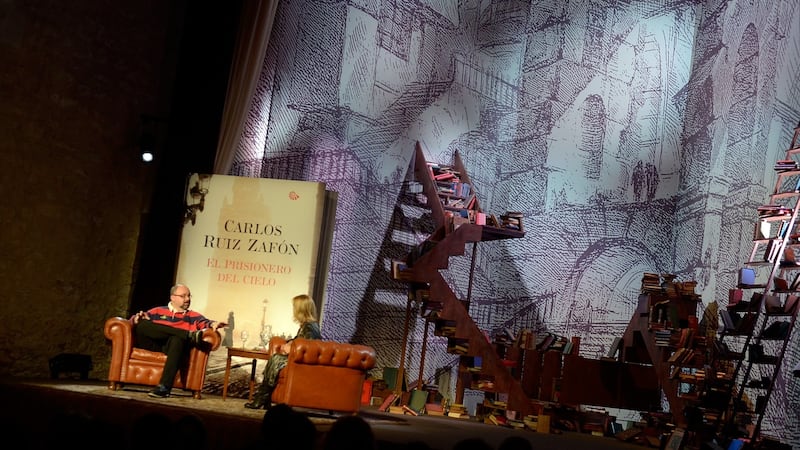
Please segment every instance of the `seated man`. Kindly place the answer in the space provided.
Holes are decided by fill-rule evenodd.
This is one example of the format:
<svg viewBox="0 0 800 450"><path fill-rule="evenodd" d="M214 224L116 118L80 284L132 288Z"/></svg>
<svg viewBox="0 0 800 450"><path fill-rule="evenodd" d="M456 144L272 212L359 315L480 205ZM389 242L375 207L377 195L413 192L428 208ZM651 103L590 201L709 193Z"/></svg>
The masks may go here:
<svg viewBox="0 0 800 450"><path fill-rule="evenodd" d="M182 284L175 284L170 291L170 302L165 306L158 306L146 311L140 311L131 317L131 321L135 324L136 346L148 350L166 353L167 358L161 378L157 387L147 395L152 397L164 398L169 396L181 362L188 352L192 345L199 346L202 342L203 329L208 328L215 330L226 327L226 323L205 318L202 314L189 309L191 302L191 294L189 288Z"/></svg>

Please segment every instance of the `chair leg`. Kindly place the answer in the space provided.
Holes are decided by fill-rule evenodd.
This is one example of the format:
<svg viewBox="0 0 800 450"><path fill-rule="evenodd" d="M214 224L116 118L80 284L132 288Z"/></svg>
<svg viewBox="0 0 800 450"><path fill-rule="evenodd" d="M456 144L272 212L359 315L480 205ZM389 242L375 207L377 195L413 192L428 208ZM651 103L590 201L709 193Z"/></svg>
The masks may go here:
<svg viewBox="0 0 800 450"><path fill-rule="evenodd" d="M201 392L200 390L196 390L194 391L193 392L193 398L198 400L201 399Z"/></svg>

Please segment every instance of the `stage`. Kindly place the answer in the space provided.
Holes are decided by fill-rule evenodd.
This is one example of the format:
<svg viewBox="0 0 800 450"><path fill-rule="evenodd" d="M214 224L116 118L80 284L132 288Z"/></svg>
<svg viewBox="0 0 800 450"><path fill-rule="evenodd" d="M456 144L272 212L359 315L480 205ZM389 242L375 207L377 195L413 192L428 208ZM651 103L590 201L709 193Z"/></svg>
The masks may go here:
<svg viewBox="0 0 800 450"><path fill-rule="evenodd" d="M11 378L0 381L0 393L4 403L0 417L6 436L20 437L18 449L35 449L52 447L54 443L67 444L69 439L83 439L84 444L91 444L92 436L77 437L69 430L64 430L64 418L78 416L100 422L97 433L105 442L116 437L120 439L119 447L126 447L132 423L145 414L156 412L175 420L188 415L201 419L207 432L207 449L245 449L259 438L260 426L264 411L243 408L247 399L229 395L225 401L220 394L204 392L202 400L195 400L189 393L174 389L171 398L155 399L147 396L148 388L139 386L129 386L122 390L112 392L102 380L83 381L74 379L36 380ZM642 446L623 442L611 437L599 437L584 433L566 432L562 434L546 434L485 424L471 420L432 416L397 415L378 411L376 407L365 407L358 413L371 424L379 444L378 450L405 448L405 443L424 442L433 450L448 450L459 440L471 437L480 437L496 448L502 440L509 436L523 436L531 442L535 450L558 449L642 449ZM315 423L319 440L338 416L322 411L302 410Z"/></svg>

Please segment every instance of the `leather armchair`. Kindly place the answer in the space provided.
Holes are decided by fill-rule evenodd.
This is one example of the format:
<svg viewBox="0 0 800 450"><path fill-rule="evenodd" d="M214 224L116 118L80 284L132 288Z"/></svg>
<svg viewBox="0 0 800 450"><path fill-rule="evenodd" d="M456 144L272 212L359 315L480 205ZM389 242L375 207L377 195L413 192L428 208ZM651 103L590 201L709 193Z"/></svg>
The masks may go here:
<svg viewBox="0 0 800 450"><path fill-rule="evenodd" d="M154 386L158 385L167 356L163 353L151 351L136 347L135 336L133 332L134 324L128 319L120 317L108 318L105 324L104 331L106 338L111 341L112 349L108 379L109 383L108 388L116 391L127 384ZM203 334L203 340L207 345L202 349L194 347L190 350L187 360L183 362L177 374L173 387L190 391L195 399L201 399L201 391L204 385L207 366L210 352L218 348L221 343L220 333L214 330L206 329Z"/></svg>
<svg viewBox="0 0 800 450"><path fill-rule="evenodd" d="M332 411L355 413L360 409L362 388L367 372L376 365L376 353L372 347L361 345L320 340L310 340L299 338L291 341L291 346L286 367L280 371L277 385L272 394L272 402L289 404L289 406ZM269 350L273 355L286 340L274 336L270 341Z"/></svg>

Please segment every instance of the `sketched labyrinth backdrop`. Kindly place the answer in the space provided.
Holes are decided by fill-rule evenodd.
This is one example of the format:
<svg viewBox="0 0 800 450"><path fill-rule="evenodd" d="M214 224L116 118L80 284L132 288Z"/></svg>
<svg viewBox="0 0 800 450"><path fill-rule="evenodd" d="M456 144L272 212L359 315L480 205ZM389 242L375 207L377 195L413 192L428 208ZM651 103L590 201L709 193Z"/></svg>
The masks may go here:
<svg viewBox="0 0 800 450"><path fill-rule="evenodd" d="M484 212L523 211L526 238L479 245L470 314L485 331L531 328L580 337L583 356L602 356L614 337L622 334L633 313L643 272L673 272L682 280L695 280L705 307L718 301L724 306L740 265L748 258L756 207L765 202L774 181L773 163L782 157L800 117L800 5L796 0L752 1L508 1L366 0L355 2L283 0L279 4L262 75L231 175L321 181L339 196L322 328L325 338L369 344L377 349L379 367L399 366L406 299L405 286L390 279L391 258L404 258L432 227L410 174L415 142L421 142L428 160L448 163L459 150ZM764 430L800 445L800 396L795 379L781 377L772 396L786 402L771 402ZM441 341L430 339L424 377L431 378L457 364ZM457 294L466 297L471 251L454 259L444 274ZM416 375L424 327L420 320L412 324L406 369ZM800 360L796 337L786 360L790 367Z"/></svg>

